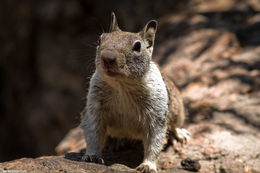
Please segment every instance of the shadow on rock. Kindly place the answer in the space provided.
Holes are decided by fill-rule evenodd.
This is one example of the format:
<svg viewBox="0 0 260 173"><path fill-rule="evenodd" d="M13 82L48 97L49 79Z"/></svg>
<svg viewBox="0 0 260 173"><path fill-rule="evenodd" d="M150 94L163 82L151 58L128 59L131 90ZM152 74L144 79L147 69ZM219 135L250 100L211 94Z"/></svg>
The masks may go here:
<svg viewBox="0 0 260 173"><path fill-rule="evenodd" d="M110 166L114 164L122 164L131 168L135 168L142 162L143 158L143 150L141 144L142 143L135 143L136 145L128 147L130 146L125 146L125 149L120 148L119 151L110 151L106 149L102 152L102 157L106 166ZM84 149L79 152L74 152L66 153L64 157L66 159L81 162L81 159L82 157L85 153L85 149Z"/></svg>

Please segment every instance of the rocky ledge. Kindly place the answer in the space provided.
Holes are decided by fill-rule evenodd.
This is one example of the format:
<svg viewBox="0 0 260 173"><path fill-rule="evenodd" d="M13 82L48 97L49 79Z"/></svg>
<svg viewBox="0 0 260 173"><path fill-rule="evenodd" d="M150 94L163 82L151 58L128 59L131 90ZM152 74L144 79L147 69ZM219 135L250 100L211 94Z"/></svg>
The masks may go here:
<svg viewBox="0 0 260 173"><path fill-rule="evenodd" d="M229 172L238 173L243 172L247 173L260 172L260 154L259 150L260 142L260 136L257 132L258 129L250 128L242 121L228 113L227 114L215 115L219 117L211 121L198 124L193 124L188 127L192 134L192 138L188 144L182 146L180 143L175 143L171 146L166 147L164 151L161 152L158 162L158 171L164 173L171 172L182 173L186 173L196 169L191 166L190 168L181 164L183 162L188 158L192 161L196 161L200 165L197 169L200 172L206 172L204 173L214 172L218 173ZM27 172L40 172L44 171L51 172L137 172L133 169L142 161L142 150L135 148L127 149L116 152L104 152L105 165L96 164L92 163L80 162L79 158L84 154L81 152L85 145L78 145L76 141L68 140L65 139L57 149L61 152L66 151L69 153L59 156L47 156L33 159L29 158L24 158L9 162L0 163L0 170L17 170ZM77 128L68 133L69 139L74 138L74 134L82 134L81 129ZM238 122L235 124L231 122ZM82 140L83 136L80 135Z"/></svg>

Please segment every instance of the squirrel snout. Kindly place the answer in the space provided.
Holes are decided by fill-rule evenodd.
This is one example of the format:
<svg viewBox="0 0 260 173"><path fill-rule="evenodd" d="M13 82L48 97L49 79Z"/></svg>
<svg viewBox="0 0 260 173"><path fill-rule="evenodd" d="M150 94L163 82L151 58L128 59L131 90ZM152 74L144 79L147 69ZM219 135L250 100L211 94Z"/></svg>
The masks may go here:
<svg viewBox="0 0 260 173"><path fill-rule="evenodd" d="M101 54L101 59L103 64L105 68L112 68L116 66L117 64L117 59L116 61L118 54L118 53L114 51L106 50L104 51L102 51Z"/></svg>

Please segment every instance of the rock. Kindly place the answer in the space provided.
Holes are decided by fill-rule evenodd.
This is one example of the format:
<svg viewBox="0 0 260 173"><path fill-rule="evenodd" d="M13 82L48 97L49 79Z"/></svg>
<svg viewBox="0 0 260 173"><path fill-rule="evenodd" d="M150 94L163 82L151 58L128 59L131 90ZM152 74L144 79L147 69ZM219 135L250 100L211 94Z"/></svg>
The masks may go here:
<svg viewBox="0 0 260 173"><path fill-rule="evenodd" d="M184 158L188 158L199 161L201 165L201 172L211 172L213 168L223 171L224 168L230 172L240 172L244 170L246 166L255 171L260 171L260 166L256 163L260 162L259 154L260 138L259 133L256 136L257 130L252 127L248 127L244 121L231 114L227 114L223 115L216 115L211 122L205 122L197 124L190 124L188 130L192 133L192 138L187 145L182 146L178 143L174 143L174 147L170 146L160 154L158 164L158 169L165 172L178 171L182 172L189 167L180 167L181 162ZM116 163L120 163L128 166L134 168L141 163L143 152L137 149L127 150L115 152L107 152L103 153L105 164L110 165ZM77 160L84 154L81 152L74 153L70 153L71 157L68 159ZM84 148L77 148L78 151L84 150ZM195 168L199 167L195 162ZM236 125L231 123L236 122ZM75 148L71 149L75 151ZM235 167L232 165L238 165ZM81 136L82 140L83 136Z"/></svg>
<svg viewBox="0 0 260 173"><path fill-rule="evenodd" d="M82 138L83 134L82 128L78 127L71 130L70 131L58 145L55 150L59 156L60 155L69 152L80 152L80 149L82 149L86 147L86 143L84 138Z"/></svg>
<svg viewBox="0 0 260 173"><path fill-rule="evenodd" d="M184 169L192 171L199 171L201 167L201 166L197 160L192 160L189 158L187 158L181 161L181 165Z"/></svg>
<svg viewBox="0 0 260 173"><path fill-rule="evenodd" d="M10 171L29 172L27 173L36 172L63 172L61 173L72 172L83 173L90 172L88 173L105 172L109 173L116 172L129 173L138 172L134 170L127 167L123 165L118 165L120 164L108 166L89 163L72 161L64 158L63 156L45 156L39 158L33 159L29 158L25 158L9 162L0 163L0 170Z"/></svg>

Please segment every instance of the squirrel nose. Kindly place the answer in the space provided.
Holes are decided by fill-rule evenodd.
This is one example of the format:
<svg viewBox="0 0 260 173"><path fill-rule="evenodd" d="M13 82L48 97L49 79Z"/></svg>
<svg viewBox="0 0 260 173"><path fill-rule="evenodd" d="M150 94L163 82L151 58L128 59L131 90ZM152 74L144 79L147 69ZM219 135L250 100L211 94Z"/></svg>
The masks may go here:
<svg viewBox="0 0 260 173"><path fill-rule="evenodd" d="M101 58L105 67L108 68L110 68L116 66L117 62L116 64L117 53L116 53L113 51L103 51L101 54Z"/></svg>

